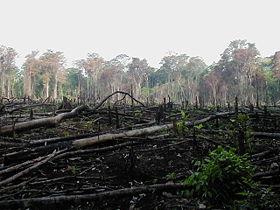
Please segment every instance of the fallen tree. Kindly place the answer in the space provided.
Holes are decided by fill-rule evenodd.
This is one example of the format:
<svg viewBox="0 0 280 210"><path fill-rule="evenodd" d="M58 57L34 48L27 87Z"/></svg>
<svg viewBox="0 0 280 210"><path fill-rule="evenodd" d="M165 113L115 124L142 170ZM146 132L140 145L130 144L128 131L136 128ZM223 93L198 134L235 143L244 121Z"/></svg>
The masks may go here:
<svg viewBox="0 0 280 210"><path fill-rule="evenodd" d="M31 129L47 126L54 126L58 124L63 120L68 119L74 117L80 112L86 109L87 107L86 105L82 105L77 107L70 112L66 113L62 113L56 116L52 117L45 118L39 119L34 120L25 122L17 123L13 125L9 125L1 127L0 128L0 134L8 134L14 132Z"/></svg>
<svg viewBox="0 0 280 210"><path fill-rule="evenodd" d="M99 199L113 197L118 197L138 194L143 193L151 193L157 191L157 192L162 191L178 190L182 190L188 188L188 186L183 184L168 183L166 184L158 184L136 187L119 189L117 190L108 191L99 193L90 194L74 195L65 195L57 196L36 198L32 198L12 200L0 201L0 206L3 207L9 207L13 206L22 207L29 207L35 205L42 204L46 205L55 204L62 202L73 202L90 201L94 201L95 199Z"/></svg>
<svg viewBox="0 0 280 210"><path fill-rule="evenodd" d="M43 127L48 127L55 126L61 122L63 120L75 117L76 116L82 111L83 111L89 108L85 105L81 105L69 112L58 114L57 116L39 119L34 120L25 122L17 123L13 125L9 125L1 127L0 128L0 134L8 134L19 131ZM108 99L116 94L122 94L126 96L127 95L135 101L143 106L145 106L143 103L138 100L134 98L128 93L121 91L116 91L106 97L92 109L89 111L94 112L104 104Z"/></svg>
<svg viewBox="0 0 280 210"><path fill-rule="evenodd" d="M158 125L144 128L127 131L120 133L110 133L97 136L93 137L76 140L71 143L77 148L84 147L94 145L96 144L114 140L117 139L126 137L139 136L151 134L158 132L160 132L172 129L174 125L172 124L174 123L168 123L170 124ZM235 113L229 112L224 112L222 113L218 113L199 120L197 120L193 122L189 121L190 122L186 122L186 126L192 126L207 122L211 120L230 115Z"/></svg>

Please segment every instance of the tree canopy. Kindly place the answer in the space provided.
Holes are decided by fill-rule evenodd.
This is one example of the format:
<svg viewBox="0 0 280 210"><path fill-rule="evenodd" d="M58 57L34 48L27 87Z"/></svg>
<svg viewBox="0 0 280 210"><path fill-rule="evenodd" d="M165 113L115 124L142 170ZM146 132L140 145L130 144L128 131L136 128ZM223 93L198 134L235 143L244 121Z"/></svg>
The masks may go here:
<svg viewBox="0 0 280 210"><path fill-rule="evenodd" d="M25 57L25 61L21 67L17 67L15 63L17 54L15 49L0 45L0 63L1 97L16 97L45 98L49 97L56 99L64 96L81 100L99 100L105 95L120 90L131 92L138 98L144 100L148 99L159 102L168 96L175 102L187 101L191 103L199 102L206 104L225 104L229 102L233 102L235 97L239 97L242 104L277 103L280 99L280 51L269 57L261 57L256 45L245 40L235 40L230 42L228 46L222 53L218 61L207 66L201 57L174 53L163 57L158 68L151 67L146 59L131 57L125 54L121 54L110 60L106 60L100 55L94 52L88 54L86 58L78 60L71 67L65 68L66 59L63 52L56 52L51 50L41 53L37 51L33 51Z"/></svg>

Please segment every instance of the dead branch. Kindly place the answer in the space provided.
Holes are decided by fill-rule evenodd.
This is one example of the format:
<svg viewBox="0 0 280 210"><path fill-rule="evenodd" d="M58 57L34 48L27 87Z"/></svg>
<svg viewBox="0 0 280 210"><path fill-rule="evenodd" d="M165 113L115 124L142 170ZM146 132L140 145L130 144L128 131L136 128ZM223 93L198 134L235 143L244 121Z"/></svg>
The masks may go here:
<svg viewBox="0 0 280 210"><path fill-rule="evenodd" d="M37 168L42 165L46 163L52 158L59 153L61 152L56 152L56 151L55 149L53 153L48 155L47 157L46 155L46 158L42 160L28 168L8 178L0 182L0 186L2 186L9 183L22 176Z"/></svg>
<svg viewBox="0 0 280 210"><path fill-rule="evenodd" d="M11 110L7 111L7 113L12 114L17 111L24 110L22 109L27 109L36 107L49 106L56 106L53 104L40 103L36 104L32 104L19 107L15 108Z"/></svg>
<svg viewBox="0 0 280 210"><path fill-rule="evenodd" d="M22 163L15 165L0 171L0 175L7 173L10 173L19 169L25 166L30 164L35 163L42 160L43 158L44 157L40 157L38 158L37 158L33 160L26 161Z"/></svg>
<svg viewBox="0 0 280 210"><path fill-rule="evenodd" d="M128 93L123 91L117 91L113 93L104 98L93 110L96 110L100 107L111 97L116 94L122 94L127 95L134 101L135 101L140 104L144 107L146 106L141 102L133 97Z"/></svg>

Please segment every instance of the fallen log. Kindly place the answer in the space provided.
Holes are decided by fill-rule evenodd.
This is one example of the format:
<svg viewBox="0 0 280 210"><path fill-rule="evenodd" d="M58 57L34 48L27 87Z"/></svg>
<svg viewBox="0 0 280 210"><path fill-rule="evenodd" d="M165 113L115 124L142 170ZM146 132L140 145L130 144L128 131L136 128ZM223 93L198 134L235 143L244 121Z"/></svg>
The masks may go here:
<svg viewBox="0 0 280 210"><path fill-rule="evenodd" d="M114 140L119 138L137 136L148 135L158 132L169 130L173 128L173 123L168 123L170 124L159 125L128 131L120 133L111 133L105 134L98 136L87 138L76 140L72 142L73 146L77 148L94 145L95 144L101 143ZM207 122L214 119L221 117L227 116L233 114L235 114L231 112L226 112L222 113L218 113L199 120L197 120L193 122L189 121L190 122L186 122L186 126L192 126Z"/></svg>
<svg viewBox="0 0 280 210"><path fill-rule="evenodd" d="M278 176L280 175L280 171L278 170L274 170L276 171L270 171L260 172L256 173L253 177L253 179L257 179L256 180L261 178L263 177L274 176Z"/></svg>
<svg viewBox="0 0 280 210"><path fill-rule="evenodd" d="M117 197L126 196L144 193L152 193L156 191L159 192L165 191L180 190L186 189L189 187L184 184L166 183L168 184L158 184L143 186L138 187L126 188L115 190L107 191L99 193L90 194L72 195L50 196L38 198L17 199L0 201L0 206L3 207L12 207L10 206L24 207L24 208L36 205L47 205L56 204L64 202L76 202L89 201L93 201L97 199L103 199L113 197Z"/></svg>
<svg viewBox="0 0 280 210"><path fill-rule="evenodd" d="M264 138L278 138L276 139L280 138L280 133L275 133L261 132L251 132L251 135L255 137Z"/></svg>
<svg viewBox="0 0 280 210"><path fill-rule="evenodd" d="M86 105L82 105L82 106L77 107L70 112L66 113L63 113L53 117L38 119L26 122L17 123L14 125L9 125L1 127L0 128L0 134L8 134L10 133L19 131L32 129L46 126L47 127L54 126L58 124L63 120L75 117L78 113L86 109L87 107Z"/></svg>
<svg viewBox="0 0 280 210"><path fill-rule="evenodd" d="M37 128L42 127L49 127L54 126L58 124L63 120L68 119L74 117L80 112L89 108L85 105L82 105L77 107L70 112L62 113L57 115L57 116L39 119L34 120L26 122L17 123L14 125L9 125L1 127L0 128L0 134L8 134L19 131ZM104 98L101 102L92 109L90 111L94 112L99 108L111 97L116 94L122 94L127 95L133 99L135 101L143 106L145 106L143 103L138 100L134 98L128 93L121 91L117 91L113 93Z"/></svg>

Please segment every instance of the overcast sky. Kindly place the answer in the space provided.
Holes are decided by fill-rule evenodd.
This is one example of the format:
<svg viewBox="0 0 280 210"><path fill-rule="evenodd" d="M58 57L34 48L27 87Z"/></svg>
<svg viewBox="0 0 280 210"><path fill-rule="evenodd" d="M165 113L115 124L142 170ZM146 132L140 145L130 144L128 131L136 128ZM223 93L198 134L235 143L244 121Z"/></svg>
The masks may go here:
<svg viewBox="0 0 280 210"><path fill-rule="evenodd" d="M70 65L73 60L84 58L90 52L97 52L107 60L119 54L124 53L135 57L146 58L152 66L157 66L161 58L169 52L185 53L191 56L201 56L208 64L218 60L219 56L228 45L231 40L238 39L246 39L250 42L254 42L263 56L271 55L276 51L280 50L280 0L0 0L0 44L15 48L19 54L18 65L22 64L25 55L36 49L42 52L48 49L63 51Z"/></svg>

